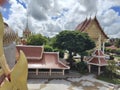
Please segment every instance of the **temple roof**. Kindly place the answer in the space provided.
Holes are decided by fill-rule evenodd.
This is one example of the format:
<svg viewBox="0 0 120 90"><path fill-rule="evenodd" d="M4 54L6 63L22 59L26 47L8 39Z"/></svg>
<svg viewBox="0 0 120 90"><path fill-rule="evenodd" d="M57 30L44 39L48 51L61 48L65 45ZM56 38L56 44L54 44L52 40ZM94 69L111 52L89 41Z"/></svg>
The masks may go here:
<svg viewBox="0 0 120 90"><path fill-rule="evenodd" d="M31 32L28 26L28 24L23 32L25 34L31 34Z"/></svg>
<svg viewBox="0 0 120 90"><path fill-rule="evenodd" d="M32 46L26 45L22 45L20 46L16 46L16 47L19 53L20 49L21 51L22 49L25 54L28 61L28 67L36 68L40 67L38 68L45 69L69 69L71 68L59 60L59 53L57 52L44 52L44 47L42 46Z"/></svg>
<svg viewBox="0 0 120 90"><path fill-rule="evenodd" d="M100 56L104 56L104 53L100 50L98 49L94 51L92 55L93 56L98 56L96 57Z"/></svg>
<svg viewBox="0 0 120 90"><path fill-rule="evenodd" d="M95 21L98 26L98 27L101 31L104 36L108 39L108 37L104 32L97 19L96 16L92 19L91 18L87 19L87 18L75 28L75 30L79 30L80 32L84 32L89 25L94 21Z"/></svg>
<svg viewBox="0 0 120 90"><path fill-rule="evenodd" d="M27 14L27 18L25 30L24 29L23 34L31 34L31 31L30 31L28 23L29 23L28 20L28 19L29 18Z"/></svg>
<svg viewBox="0 0 120 90"><path fill-rule="evenodd" d="M90 64L100 66L106 66L107 64L107 59L106 61L105 56L101 50L95 50L95 51L92 55L92 56L88 61L87 63Z"/></svg>

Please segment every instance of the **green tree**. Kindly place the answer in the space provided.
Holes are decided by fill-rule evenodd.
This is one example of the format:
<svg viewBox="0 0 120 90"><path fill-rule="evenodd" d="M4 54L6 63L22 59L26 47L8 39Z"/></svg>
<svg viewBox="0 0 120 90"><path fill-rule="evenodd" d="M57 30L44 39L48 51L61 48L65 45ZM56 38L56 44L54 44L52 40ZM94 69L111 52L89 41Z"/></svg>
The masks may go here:
<svg viewBox="0 0 120 90"><path fill-rule="evenodd" d="M44 51L47 52L53 52L53 48L51 46L47 45L44 46Z"/></svg>
<svg viewBox="0 0 120 90"><path fill-rule="evenodd" d="M60 49L64 50L68 50L69 52L69 60L71 61L69 61L72 66L73 61L72 57L73 59L73 57L72 53L76 53L85 52L87 50L89 50L95 47L95 44L89 37L86 33L81 33L77 31L68 31L67 30L60 32L56 37L56 39L54 43L54 46Z"/></svg>
<svg viewBox="0 0 120 90"><path fill-rule="evenodd" d="M120 48L120 39L117 38L115 41L115 46L118 48Z"/></svg>
<svg viewBox="0 0 120 90"><path fill-rule="evenodd" d="M120 75L120 71L119 73L120 68L114 60L110 61L112 60L108 61L107 72L107 74L105 75L107 75L111 78L115 78L116 75Z"/></svg>
<svg viewBox="0 0 120 90"><path fill-rule="evenodd" d="M35 35L31 35L31 36L27 38L27 45L42 45L46 44L47 40L45 37L40 34L33 34Z"/></svg>

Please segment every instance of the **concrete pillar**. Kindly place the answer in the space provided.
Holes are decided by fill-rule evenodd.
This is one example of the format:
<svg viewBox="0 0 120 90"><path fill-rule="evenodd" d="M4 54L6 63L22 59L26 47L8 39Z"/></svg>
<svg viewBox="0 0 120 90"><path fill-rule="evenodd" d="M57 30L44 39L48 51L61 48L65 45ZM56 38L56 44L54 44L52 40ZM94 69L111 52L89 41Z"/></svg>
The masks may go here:
<svg viewBox="0 0 120 90"><path fill-rule="evenodd" d="M63 68L62 73L64 77L65 74L65 70Z"/></svg>
<svg viewBox="0 0 120 90"><path fill-rule="evenodd" d="M91 65L89 63L88 68L90 74L91 72Z"/></svg>
<svg viewBox="0 0 120 90"><path fill-rule="evenodd" d="M98 65L98 75L100 75L101 69L100 65L99 67Z"/></svg>
<svg viewBox="0 0 120 90"><path fill-rule="evenodd" d="M50 68L49 73L50 77L52 72Z"/></svg>
<svg viewBox="0 0 120 90"><path fill-rule="evenodd" d="M36 69L36 75L40 74L39 73L39 69Z"/></svg>

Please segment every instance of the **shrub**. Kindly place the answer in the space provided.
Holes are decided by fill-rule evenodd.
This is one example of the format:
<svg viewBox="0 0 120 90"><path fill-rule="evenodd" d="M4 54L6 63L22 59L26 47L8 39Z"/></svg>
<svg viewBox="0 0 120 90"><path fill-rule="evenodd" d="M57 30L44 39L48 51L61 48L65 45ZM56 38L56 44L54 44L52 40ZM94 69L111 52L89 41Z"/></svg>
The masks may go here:
<svg viewBox="0 0 120 90"><path fill-rule="evenodd" d="M47 52L53 52L53 48L51 46L47 45L44 46L44 51Z"/></svg>
<svg viewBox="0 0 120 90"><path fill-rule="evenodd" d="M54 52L59 52L59 54L60 58L64 58L64 52L66 51L58 49L54 49Z"/></svg>
<svg viewBox="0 0 120 90"><path fill-rule="evenodd" d="M77 70L81 73L83 74L87 72L88 72L87 63L83 62L79 62L78 64L77 62L76 70Z"/></svg>
<svg viewBox="0 0 120 90"><path fill-rule="evenodd" d="M109 42L106 42L105 45L105 47L111 46L113 44Z"/></svg>
<svg viewBox="0 0 120 90"><path fill-rule="evenodd" d="M114 56L112 55L110 55L110 60L114 60Z"/></svg>

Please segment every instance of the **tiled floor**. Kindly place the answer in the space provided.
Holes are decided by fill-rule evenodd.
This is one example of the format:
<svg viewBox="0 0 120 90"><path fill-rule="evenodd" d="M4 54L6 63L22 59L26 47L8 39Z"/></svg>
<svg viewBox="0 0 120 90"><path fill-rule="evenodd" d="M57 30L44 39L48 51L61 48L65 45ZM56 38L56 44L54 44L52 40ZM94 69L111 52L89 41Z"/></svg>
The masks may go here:
<svg viewBox="0 0 120 90"><path fill-rule="evenodd" d="M31 90L113 90L114 85L112 84L107 83L99 80L95 79L93 75L86 75L88 76L84 76L80 78L76 78L60 79L49 79L51 80L43 79L29 79L28 82L28 89ZM119 88L118 90L120 90Z"/></svg>

